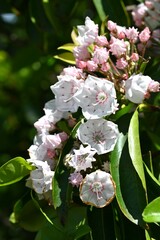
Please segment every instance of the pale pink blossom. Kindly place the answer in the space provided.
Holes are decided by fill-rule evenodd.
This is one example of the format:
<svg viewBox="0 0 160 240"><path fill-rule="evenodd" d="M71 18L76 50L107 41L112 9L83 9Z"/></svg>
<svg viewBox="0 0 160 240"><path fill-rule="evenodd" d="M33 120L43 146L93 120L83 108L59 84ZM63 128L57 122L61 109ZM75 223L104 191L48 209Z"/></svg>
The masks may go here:
<svg viewBox="0 0 160 240"><path fill-rule="evenodd" d="M73 50L73 54L76 60L79 59L77 60L85 61L89 59L90 57L90 52L89 54L88 50L86 46L76 46Z"/></svg>
<svg viewBox="0 0 160 240"><path fill-rule="evenodd" d="M124 54L125 54L127 49L126 48L127 46L124 40L123 39L121 40L114 37L111 38L110 50L112 53L114 55L118 57L119 57Z"/></svg>
<svg viewBox="0 0 160 240"><path fill-rule="evenodd" d="M56 102L55 99L53 99L45 103L45 105L43 109L45 113L45 115L48 120L49 122L50 120L51 127L53 124L53 127L54 127L53 123L54 124L58 123L57 122L63 118L65 119L68 118L69 114L69 112L68 111L64 112L58 110L56 106ZM55 128L51 129L52 130ZM60 78L59 79L60 81Z"/></svg>
<svg viewBox="0 0 160 240"><path fill-rule="evenodd" d="M99 35L101 36L97 36L96 40L96 44L99 46L103 47L108 45L108 41L106 37L103 35Z"/></svg>
<svg viewBox="0 0 160 240"><path fill-rule="evenodd" d="M135 43L137 41L139 32L138 32L137 28L132 27L131 29L129 26L129 28L125 30L125 33L127 37L131 42Z"/></svg>
<svg viewBox="0 0 160 240"><path fill-rule="evenodd" d="M95 119L100 118L104 116L109 115L116 112L115 111L119 108L118 107L115 88L113 83L104 78L100 78L92 76L93 75L88 75L87 79L86 79L82 88L78 91L77 92L74 97L77 102L78 105L82 108L82 112L86 119Z"/></svg>
<svg viewBox="0 0 160 240"><path fill-rule="evenodd" d="M42 141L44 145L44 147L45 145L47 149L52 149L61 148L62 145L61 145L63 141L67 140L68 139L68 135L64 132L59 132L61 133L49 134L43 134L42 137Z"/></svg>
<svg viewBox="0 0 160 240"><path fill-rule="evenodd" d="M119 69L125 69L127 67L128 63L124 58L120 58L118 59L117 59L116 63L116 67Z"/></svg>
<svg viewBox="0 0 160 240"><path fill-rule="evenodd" d="M61 75L58 77L59 81L50 87L55 96L55 100L57 109L60 111L65 111L76 112L78 108L77 102L76 102L74 98L74 94L81 88L84 83L84 81L82 80L77 80L77 78L69 75L65 75L63 76Z"/></svg>
<svg viewBox="0 0 160 240"><path fill-rule="evenodd" d="M78 129L77 134L78 137L80 141L84 144L90 145L92 148L96 149L98 155L103 154L109 152L110 152L113 150L116 143L119 135L118 126L112 122L106 120L102 118L100 119L91 119L87 120L87 122L82 123Z"/></svg>
<svg viewBox="0 0 160 240"><path fill-rule="evenodd" d="M139 38L142 43L146 43L150 38L151 35L149 34L151 33L148 27L147 27L142 31L141 32L139 35Z"/></svg>
<svg viewBox="0 0 160 240"><path fill-rule="evenodd" d="M108 72L110 69L110 65L107 61L105 64L104 62L101 66L101 70L104 72Z"/></svg>
<svg viewBox="0 0 160 240"><path fill-rule="evenodd" d="M98 24L96 24L88 17L86 17L85 21L85 25L78 25L77 27L78 31L78 35L77 40L80 45L85 45L87 46L93 43L96 39L98 35Z"/></svg>
<svg viewBox="0 0 160 240"><path fill-rule="evenodd" d="M77 172L73 172L75 173L71 173L68 179L69 179L69 183L71 183L73 187L75 187L73 186L79 187L79 186L81 183L83 179L83 175L82 177L81 173Z"/></svg>
<svg viewBox="0 0 160 240"><path fill-rule="evenodd" d="M145 5L148 6L146 7L151 9L155 6L154 5L153 1L148 1L146 0L145 3Z"/></svg>
<svg viewBox="0 0 160 240"><path fill-rule="evenodd" d="M133 62L137 62L139 59L139 54L135 53L132 53L131 57L130 58Z"/></svg>
<svg viewBox="0 0 160 240"><path fill-rule="evenodd" d="M109 57L109 53L107 49L103 47L95 47L95 51L94 49L92 60L97 64L101 64L105 63L108 59Z"/></svg>
<svg viewBox="0 0 160 240"><path fill-rule="evenodd" d="M51 190L52 190L52 180L54 175L54 171L51 171L50 167L47 162L44 162L36 160L32 161L33 160L28 160L32 165L36 167L36 169L31 171L30 173L30 177L28 178L26 182L26 186L32 188L38 194L43 194Z"/></svg>
<svg viewBox="0 0 160 240"><path fill-rule="evenodd" d="M85 78L85 73L81 70L83 69L77 68L75 66L72 66L64 68L62 72L61 71L61 75L69 75L77 78L78 79Z"/></svg>
<svg viewBox="0 0 160 240"><path fill-rule="evenodd" d="M98 66L96 62L92 60L88 60L86 63L86 66L89 72L90 70L92 72L97 70Z"/></svg>
<svg viewBox="0 0 160 240"><path fill-rule="evenodd" d="M68 164L69 166L74 168L76 172L80 172L81 170L86 171L87 168L92 168L92 162L94 162L97 160L93 157L96 153L96 150L91 148L90 146L83 147L81 144L79 149L74 149L70 159L68 162Z"/></svg>
<svg viewBox="0 0 160 240"><path fill-rule="evenodd" d="M139 104L140 103L142 103L146 96L149 85L150 84L152 80L149 76L145 76L141 74L139 74L135 75L130 76L130 78L125 81L125 97L131 101L131 102Z"/></svg>
<svg viewBox="0 0 160 240"><path fill-rule="evenodd" d="M113 199L115 195L115 189L116 187L114 182L110 174L104 171L98 169L96 171L86 175L80 186L80 197L81 199L85 204L94 206L100 208L104 207L110 203Z"/></svg>
<svg viewBox="0 0 160 240"><path fill-rule="evenodd" d="M142 4L138 4L136 8L132 11L132 16L134 21L136 25L136 26L141 27L139 26L143 25L143 21L144 17L146 14L148 9L147 6L146 7L144 3L140 3Z"/></svg>
<svg viewBox="0 0 160 240"><path fill-rule="evenodd" d="M107 25L108 30L112 32L116 30L117 24L114 22L110 20L108 20Z"/></svg>
<svg viewBox="0 0 160 240"><path fill-rule="evenodd" d="M85 61L80 60L76 59L76 66L81 69L83 70L84 69L87 67L87 62Z"/></svg>
<svg viewBox="0 0 160 240"><path fill-rule="evenodd" d="M37 120L34 124L34 126L37 130L39 133L46 133L50 131L52 131L56 128L55 126L55 122L51 122L48 116L46 115L43 116Z"/></svg>
<svg viewBox="0 0 160 240"><path fill-rule="evenodd" d="M148 87L148 91L151 92L159 92L160 90L160 83L156 81L152 80L149 84Z"/></svg>
<svg viewBox="0 0 160 240"><path fill-rule="evenodd" d="M125 34L126 28L122 26L117 25L116 28L116 35L119 39L123 39L127 36Z"/></svg>

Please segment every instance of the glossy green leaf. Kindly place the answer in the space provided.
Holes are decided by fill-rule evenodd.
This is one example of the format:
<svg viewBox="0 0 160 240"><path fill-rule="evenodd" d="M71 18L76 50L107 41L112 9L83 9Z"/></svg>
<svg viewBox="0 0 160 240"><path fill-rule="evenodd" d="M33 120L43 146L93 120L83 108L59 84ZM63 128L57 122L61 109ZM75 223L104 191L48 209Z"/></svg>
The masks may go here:
<svg viewBox="0 0 160 240"><path fill-rule="evenodd" d="M10 160L0 167L0 186L4 186L9 185L15 183L19 181L29 174L31 170L32 170L36 167L31 166L26 160L21 157L17 157Z"/></svg>
<svg viewBox="0 0 160 240"><path fill-rule="evenodd" d="M132 111L134 106L134 104L133 103L129 103L129 104L123 107L113 115L112 114L112 118L115 120L118 120L119 118Z"/></svg>
<svg viewBox="0 0 160 240"><path fill-rule="evenodd" d="M147 205L143 212L142 216L143 216L144 221L152 223L150 222L160 222L160 197L158 197L155 199Z"/></svg>
<svg viewBox="0 0 160 240"><path fill-rule="evenodd" d="M75 64L75 59L72 53L68 52L64 52L66 53L62 53L58 55L55 55L54 58L61 60L70 64Z"/></svg>
<svg viewBox="0 0 160 240"><path fill-rule="evenodd" d="M69 208L68 215L68 220L66 224L64 226L60 225L60 223L58 217L55 217L54 220L55 224L61 226L61 231L56 228L50 224L47 224L43 227L41 229L38 233L36 237L36 240L48 240L52 239L65 240L63 239L70 240L75 240L86 235L90 232L90 228L87 223L86 220L86 207L76 206L78 205L73 205L73 206Z"/></svg>
<svg viewBox="0 0 160 240"><path fill-rule="evenodd" d="M127 141L126 140L127 137L125 136L121 133L117 142L114 150L111 154L111 173L116 184L116 198L119 206L124 215L132 222L135 224L140 225L145 228L145 223L143 222L142 215L143 210L146 205L146 199L145 192L140 179L133 165L129 154Z"/></svg>
<svg viewBox="0 0 160 240"><path fill-rule="evenodd" d="M34 200L29 200L28 202L23 205L23 201L20 199L16 204L14 208L14 211L11 217L13 223L13 215L15 219L15 224L16 222L19 226L28 231L34 232L40 230L42 226L46 223L46 219L45 218L41 213L37 207L35 205L33 201Z"/></svg>
<svg viewBox="0 0 160 240"><path fill-rule="evenodd" d="M75 44L71 43L67 43L69 44L65 44L59 47L58 46L58 50L62 50L60 49L66 50L72 52L73 52L73 50L75 46Z"/></svg>
<svg viewBox="0 0 160 240"><path fill-rule="evenodd" d="M64 204L64 205L68 202L70 202L70 197L71 186L72 185L68 184L68 179L70 172L66 167L63 162L64 158L70 151L72 149L76 133L78 128L81 123L81 121L79 121L74 127L71 132L68 140L67 141L59 158L57 166L55 170L55 172L52 184L52 194L54 207L57 208ZM63 210L63 205L62 208ZM69 199L67 199L68 197Z"/></svg>
<svg viewBox="0 0 160 240"><path fill-rule="evenodd" d="M138 111L136 110L133 115L130 122L128 133L128 137L129 153L134 167L140 179L141 179L142 185L146 193L146 184L144 171L143 164L142 156L141 151L139 135L139 124L138 115ZM147 199L147 196L146 197Z"/></svg>
<svg viewBox="0 0 160 240"><path fill-rule="evenodd" d="M119 137L115 147L111 154L111 173L114 180L116 184L116 195L117 201L121 210L126 217L131 221L136 224L137 224L137 219L134 219L132 215L129 212L123 198L121 189L120 180L120 174L119 169L120 161L122 153L125 143L127 139L127 136L125 136L121 133Z"/></svg>

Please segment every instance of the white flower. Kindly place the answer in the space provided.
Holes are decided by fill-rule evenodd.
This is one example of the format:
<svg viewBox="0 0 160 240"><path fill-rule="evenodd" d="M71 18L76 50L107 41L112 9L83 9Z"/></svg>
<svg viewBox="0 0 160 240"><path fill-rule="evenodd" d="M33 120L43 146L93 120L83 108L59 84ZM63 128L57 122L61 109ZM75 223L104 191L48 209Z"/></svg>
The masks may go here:
<svg viewBox="0 0 160 240"><path fill-rule="evenodd" d="M147 90L149 85L152 80L149 76L145 76L141 74L136 74L138 75L133 75L128 79L125 82L125 95L126 99L130 100L131 102L136 103L138 104L143 102L144 99L146 94L147 94Z"/></svg>
<svg viewBox="0 0 160 240"><path fill-rule="evenodd" d="M77 78L72 76L66 75L60 75L58 79L59 81L55 84L51 86L51 89L55 95L56 108L60 111L67 111L76 112L78 108L78 104L77 103L73 97L77 90L82 87L83 81L84 80L77 80Z"/></svg>
<svg viewBox="0 0 160 240"><path fill-rule="evenodd" d="M117 108L118 104L117 105L116 92L113 83L103 78L93 77L95 76L88 75L88 76L84 83L83 88L82 88L78 91L77 92L74 97L77 102L82 109L83 115L84 115L86 119L95 119L100 118L104 116L109 115L116 112Z"/></svg>
<svg viewBox="0 0 160 240"><path fill-rule="evenodd" d="M96 171L86 175L85 179L82 182L80 186L80 197L83 202L88 205L91 205L100 208L104 207L110 203L113 199L115 195L115 184L110 174L100 170L96 170Z"/></svg>
<svg viewBox="0 0 160 240"><path fill-rule="evenodd" d="M34 189L36 193L41 194L48 192L50 190L52 190L52 179L54 175L54 171L51 171L50 167L47 162L40 161L36 160L35 161L29 160L27 161L31 162L36 168L38 168L30 172L30 177L27 179L26 186Z"/></svg>
<svg viewBox="0 0 160 240"><path fill-rule="evenodd" d="M88 17L86 17L85 21L85 25L78 25L77 27L78 31L78 35L77 40L80 45L89 45L93 43L96 39L96 38L98 35L98 24L96 24Z"/></svg>
<svg viewBox="0 0 160 240"><path fill-rule="evenodd" d="M68 112L60 111L56 108L56 103L55 99L53 99L45 103L45 105L43 109L45 113L45 114L49 121L55 124L56 123L63 118L67 118L69 115L69 113Z"/></svg>
<svg viewBox="0 0 160 240"><path fill-rule="evenodd" d="M90 119L86 122L81 124L77 131L77 134L79 139L83 144L87 144L89 145L96 150L98 154L103 154L109 152L113 150L117 140L119 134L118 127L117 125L110 121L108 121L104 119Z"/></svg>
<svg viewBox="0 0 160 240"><path fill-rule="evenodd" d="M74 154L70 157L72 158L68 161L68 165L72 167L78 172L82 170L86 171L87 168L92 168L92 162L96 161L96 160L93 156L96 152L96 150L91 148L90 146L85 147L84 148L82 144L78 150L74 149Z"/></svg>

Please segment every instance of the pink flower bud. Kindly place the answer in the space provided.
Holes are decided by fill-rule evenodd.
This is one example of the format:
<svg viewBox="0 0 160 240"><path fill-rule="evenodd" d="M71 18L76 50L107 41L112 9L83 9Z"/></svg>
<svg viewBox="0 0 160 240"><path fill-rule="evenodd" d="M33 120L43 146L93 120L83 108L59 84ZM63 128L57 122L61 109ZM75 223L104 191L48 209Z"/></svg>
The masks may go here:
<svg viewBox="0 0 160 240"><path fill-rule="evenodd" d="M127 64L128 66L128 62L123 58L120 58L119 59L118 58L116 62L116 66L118 69L122 69L126 68Z"/></svg>
<svg viewBox="0 0 160 240"><path fill-rule="evenodd" d="M152 80L149 84L148 89L149 92L159 92L160 90L160 83L156 81Z"/></svg>
<svg viewBox="0 0 160 240"><path fill-rule="evenodd" d="M149 40L150 36L150 31L148 27L147 27L139 34L139 38L142 43L145 43Z"/></svg>
<svg viewBox="0 0 160 240"><path fill-rule="evenodd" d="M97 63L93 62L95 61L90 60L88 61L87 62L87 69L92 72L97 70L98 66Z"/></svg>
<svg viewBox="0 0 160 240"><path fill-rule="evenodd" d="M76 66L81 69L82 69L86 68L86 64L87 65L85 61L83 61L76 59Z"/></svg>
<svg viewBox="0 0 160 240"><path fill-rule="evenodd" d="M139 55L136 53L132 53L131 58L132 61L137 62L139 59Z"/></svg>
<svg viewBox="0 0 160 240"><path fill-rule="evenodd" d="M102 35L101 36L97 36L96 40L96 44L99 46L104 47L102 46L107 46L108 45L108 41L106 37Z"/></svg>
<svg viewBox="0 0 160 240"><path fill-rule="evenodd" d="M117 24L110 20L109 20L107 24L107 26L110 32L111 31L112 32L116 30L116 28Z"/></svg>

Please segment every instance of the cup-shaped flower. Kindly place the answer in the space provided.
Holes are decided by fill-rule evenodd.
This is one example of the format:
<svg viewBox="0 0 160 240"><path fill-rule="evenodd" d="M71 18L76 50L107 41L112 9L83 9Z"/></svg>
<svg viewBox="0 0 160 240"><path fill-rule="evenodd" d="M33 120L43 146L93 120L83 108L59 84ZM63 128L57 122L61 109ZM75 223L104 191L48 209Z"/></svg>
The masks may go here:
<svg viewBox="0 0 160 240"><path fill-rule="evenodd" d="M126 99L130 100L131 102L139 104L140 103L142 103L147 93L147 90L149 85L152 80L149 76L145 76L141 74L139 74L135 75L130 76L130 78L125 81L125 95Z"/></svg>
<svg viewBox="0 0 160 240"><path fill-rule="evenodd" d="M105 172L105 171L100 170L96 170L96 171L86 175L80 186L80 197L81 199L85 204L94 206L100 208L104 207L110 203L113 199L115 195L115 189L116 187L114 182L110 174Z"/></svg>
<svg viewBox="0 0 160 240"><path fill-rule="evenodd" d="M72 76L66 75L62 75L58 77L59 81L53 85L52 84L51 89L55 95L55 100L56 106L59 111L67 111L76 112L78 108L78 107L77 103L73 97L74 95L77 91L82 86L83 82L83 80L77 80L77 78Z"/></svg>
<svg viewBox="0 0 160 240"><path fill-rule="evenodd" d="M100 154L104 154L113 150L117 140L119 134L118 127L115 123L106 120L101 118L102 119L90 119L86 122L81 124L77 131L77 134L80 141L84 144L90 145L92 148L96 149L97 152L100 156Z"/></svg>
<svg viewBox="0 0 160 240"><path fill-rule="evenodd" d="M71 157L70 161L68 161L68 165L74 168L77 172L82 170L86 171L87 168L92 168L92 162L93 162L97 160L93 157L95 155L96 151L96 150L91 148L90 146L85 147L84 148L82 144L79 149L75 150L77 149L72 150L74 151L74 153Z"/></svg>
<svg viewBox="0 0 160 240"><path fill-rule="evenodd" d="M43 194L47 192L52 189L52 179L54 175L54 171L51 171L50 167L46 161L45 162L36 160L27 160L31 163L35 166L36 166L36 169L30 172L30 177L27 179L26 186L34 189L36 193L41 194Z"/></svg>
<svg viewBox="0 0 160 240"><path fill-rule="evenodd" d="M78 25L77 27L78 31L78 35L77 40L80 45L89 45L93 43L96 39L98 35L98 24L96 24L88 17L86 17L85 21L85 25Z"/></svg>
<svg viewBox="0 0 160 240"><path fill-rule="evenodd" d="M116 96L116 92L113 83L103 78L93 77L95 76L89 75L88 75L87 79L86 79L82 88L78 91L77 92L74 97L78 104L82 109L82 112L86 119L97 119L110 114L115 113L115 112L118 108L117 109L118 106Z"/></svg>

